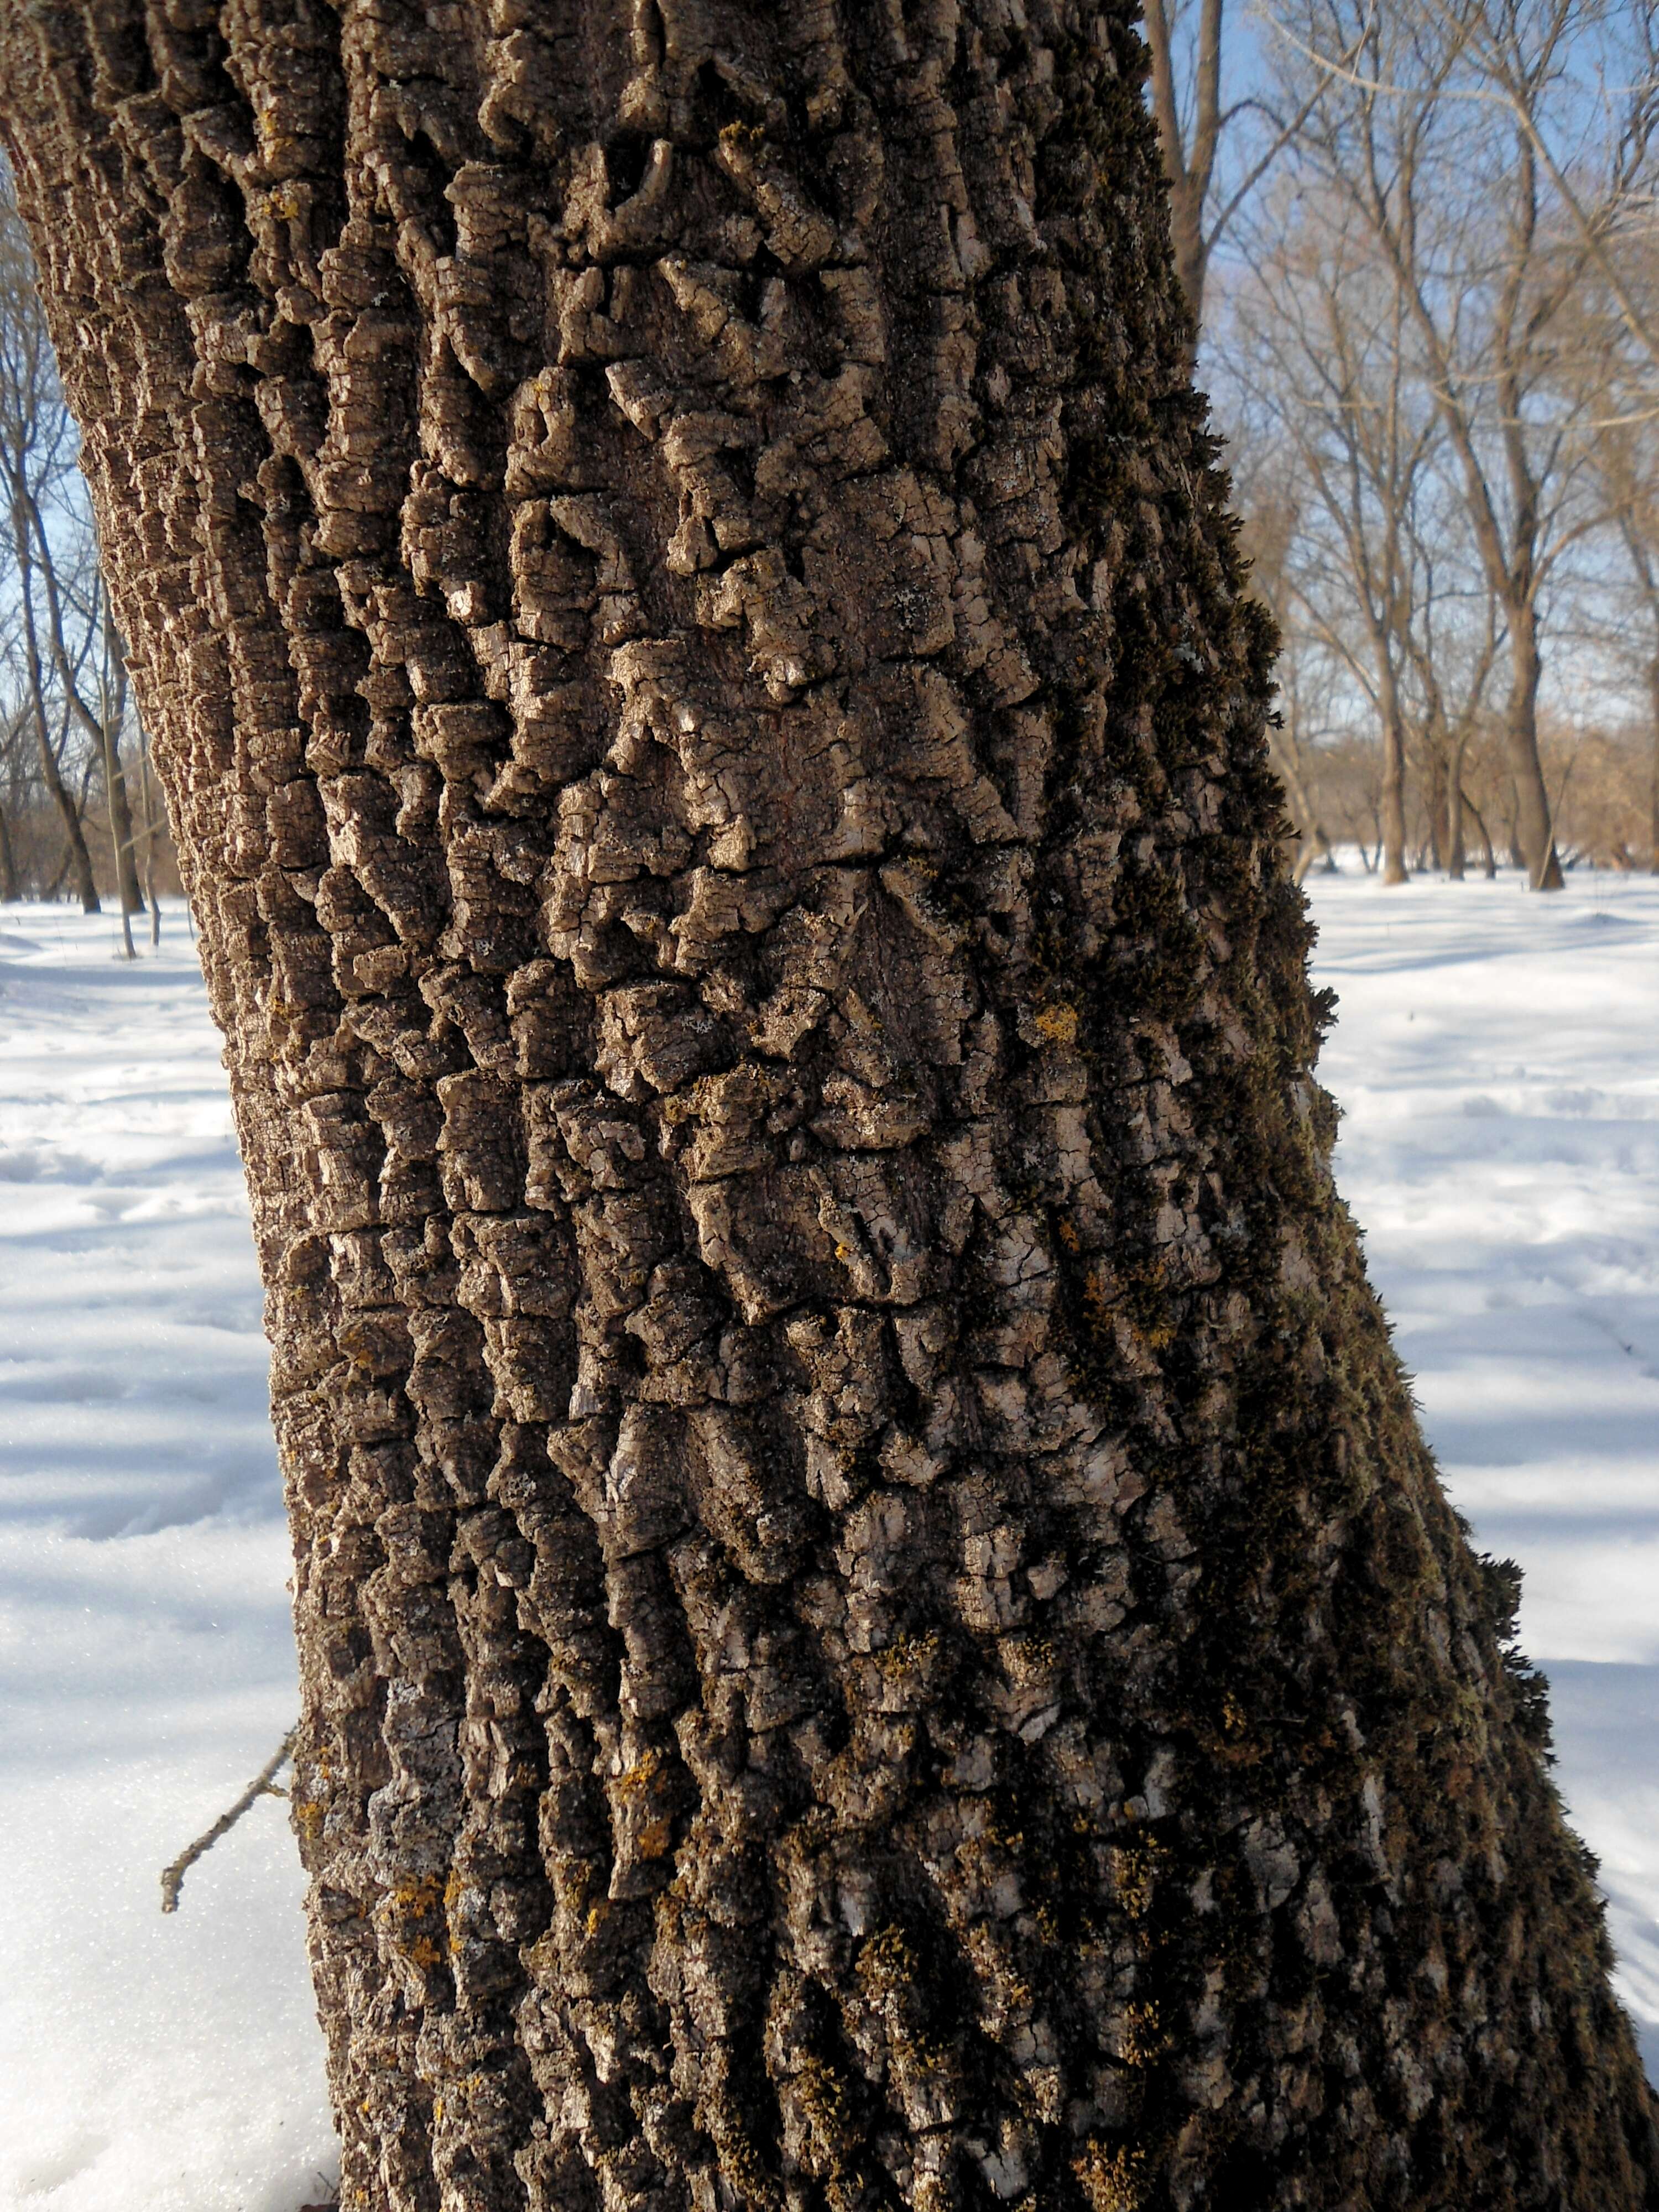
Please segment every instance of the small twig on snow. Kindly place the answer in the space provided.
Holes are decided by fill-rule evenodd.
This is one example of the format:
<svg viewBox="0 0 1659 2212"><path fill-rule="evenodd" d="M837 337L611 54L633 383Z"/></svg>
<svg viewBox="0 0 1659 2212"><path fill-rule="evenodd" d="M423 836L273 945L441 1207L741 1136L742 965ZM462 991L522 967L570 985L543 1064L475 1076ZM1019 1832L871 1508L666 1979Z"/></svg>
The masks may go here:
<svg viewBox="0 0 1659 2212"><path fill-rule="evenodd" d="M184 1875L264 1796L284 1796L287 1793L274 1782L276 1774L291 1755L298 1726L287 1732L276 1753L238 1799L204 1833L190 1844L161 1875L163 1914L177 1911Z"/></svg>

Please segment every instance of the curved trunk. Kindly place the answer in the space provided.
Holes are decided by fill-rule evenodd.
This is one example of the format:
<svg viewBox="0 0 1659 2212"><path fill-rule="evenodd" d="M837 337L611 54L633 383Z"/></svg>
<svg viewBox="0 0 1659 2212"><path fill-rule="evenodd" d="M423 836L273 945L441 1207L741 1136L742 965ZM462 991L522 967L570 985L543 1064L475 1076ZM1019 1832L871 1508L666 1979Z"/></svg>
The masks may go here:
<svg viewBox="0 0 1659 2212"><path fill-rule="evenodd" d="M1540 1686L1512 1653L1513 1574L1471 1556L1438 1486L1330 1175L1304 910L1278 855L1265 623L1246 601L1184 347L1129 8L1053 0L836 10L800 0L478 9L4 2L5 125L85 442L120 622L168 791L232 1073L273 1323L273 1400L293 1516L304 1707L293 1801L349 2207L718 2208L1559 2206L1630 2212L1656 2201L1654 2129L1587 1873L1545 1770Z"/></svg>

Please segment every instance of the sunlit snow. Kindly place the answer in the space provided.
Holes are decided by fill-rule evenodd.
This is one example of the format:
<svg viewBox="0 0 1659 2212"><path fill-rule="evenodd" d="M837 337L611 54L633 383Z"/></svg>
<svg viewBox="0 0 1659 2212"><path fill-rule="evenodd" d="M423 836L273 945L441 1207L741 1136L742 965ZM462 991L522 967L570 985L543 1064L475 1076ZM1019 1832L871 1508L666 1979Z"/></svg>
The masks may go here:
<svg viewBox="0 0 1659 2212"><path fill-rule="evenodd" d="M160 1916L158 1871L263 1765L292 1716L286 1543L265 1414L259 1299L219 1055L181 909L169 911L161 957L118 963L111 925L54 908L0 908L0 2203L48 2212L291 2212L333 2168L299 1920L300 1875L280 1806L264 1802L188 1877L179 1915ZM1338 1164L1451 1489L1484 1547L1528 1567L1522 1638L1553 1681L1560 1780L1579 1827L1601 1855L1623 1987L1659 2071L1659 883L1576 875L1559 899L1531 898L1510 878L1387 891L1358 872L1313 880L1320 979L1338 988L1343 1009L1322 1071L1346 1112Z"/></svg>

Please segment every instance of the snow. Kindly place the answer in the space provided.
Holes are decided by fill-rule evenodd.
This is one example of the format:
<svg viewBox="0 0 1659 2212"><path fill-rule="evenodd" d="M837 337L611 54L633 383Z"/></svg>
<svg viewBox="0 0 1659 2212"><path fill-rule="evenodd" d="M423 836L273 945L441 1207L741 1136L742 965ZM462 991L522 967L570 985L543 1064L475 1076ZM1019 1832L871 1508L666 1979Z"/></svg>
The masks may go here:
<svg viewBox="0 0 1659 2212"><path fill-rule="evenodd" d="M166 915L161 957L118 963L111 924L55 908L0 907L0 2204L46 2212L294 2212L335 2165L316 2026L305 1971L297 1862L279 1804L265 1800L187 1877L178 1915L161 1917L159 1872L258 1772L292 1719L296 1695L285 1582L289 1563L268 1417L259 1294L219 1050L181 907Z"/></svg>
<svg viewBox="0 0 1659 2212"><path fill-rule="evenodd" d="M1451 1494L1485 1549L1522 1564L1522 1644L1552 1680L1559 1781L1576 1826L1599 1855L1623 1994L1637 2020L1650 2077L1659 2079L1659 880L1607 873L1572 874L1561 895L1528 896L1514 876L1456 884L1425 878L1392 890L1352 872L1309 883L1321 936L1315 973L1339 993L1340 1013L1320 1071L1346 1114L1335 1162Z"/></svg>
<svg viewBox="0 0 1659 2212"><path fill-rule="evenodd" d="M300 1876L280 1805L263 1802L187 1878L179 1914L159 1914L159 1871L262 1767L293 1716L295 1689L284 1582L289 1566L266 1415L258 1295L222 1067L181 908L168 911L161 956L119 963L108 921L15 905L0 908L0 2204L52 2212L295 2212L335 2169L299 1921ZM1484 1547L1526 1566L1522 1639L1553 1682L1559 1778L1576 1823L1601 1856L1624 1993L1659 2060L1659 883L1576 875L1559 898L1530 898L1514 878L1387 890L1357 872L1313 879L1320 980L1338 988L1342 1012L1322 1068L1346 1114L1337 1162L1452 1492Z"/></svg>

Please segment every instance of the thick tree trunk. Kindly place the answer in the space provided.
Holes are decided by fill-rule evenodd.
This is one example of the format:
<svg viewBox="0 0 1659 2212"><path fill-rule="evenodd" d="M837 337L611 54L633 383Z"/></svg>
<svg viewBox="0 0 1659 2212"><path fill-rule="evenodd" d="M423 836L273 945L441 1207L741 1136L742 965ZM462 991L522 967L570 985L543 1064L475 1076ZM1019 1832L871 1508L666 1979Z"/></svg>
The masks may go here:
<svg viewBox="0 0 1659 2212"><path fill-rule="evenodd" d="M1472 1558L1440 1491L1330 1176L1304 912L1277 853L1265 640L1207 465L1127 8L1052 0L832 9L812 0L423 7L5 3L5 118L230 1057L273 1323L275 1410L292 1508L305 1711L293 1795L349 2206L627 2208L1512 2206L1620 2212L1656 2202L1654 2129L1587 1872L1547 1779L1540 1686L1510 1650L1513 1575Z"/></svg>

